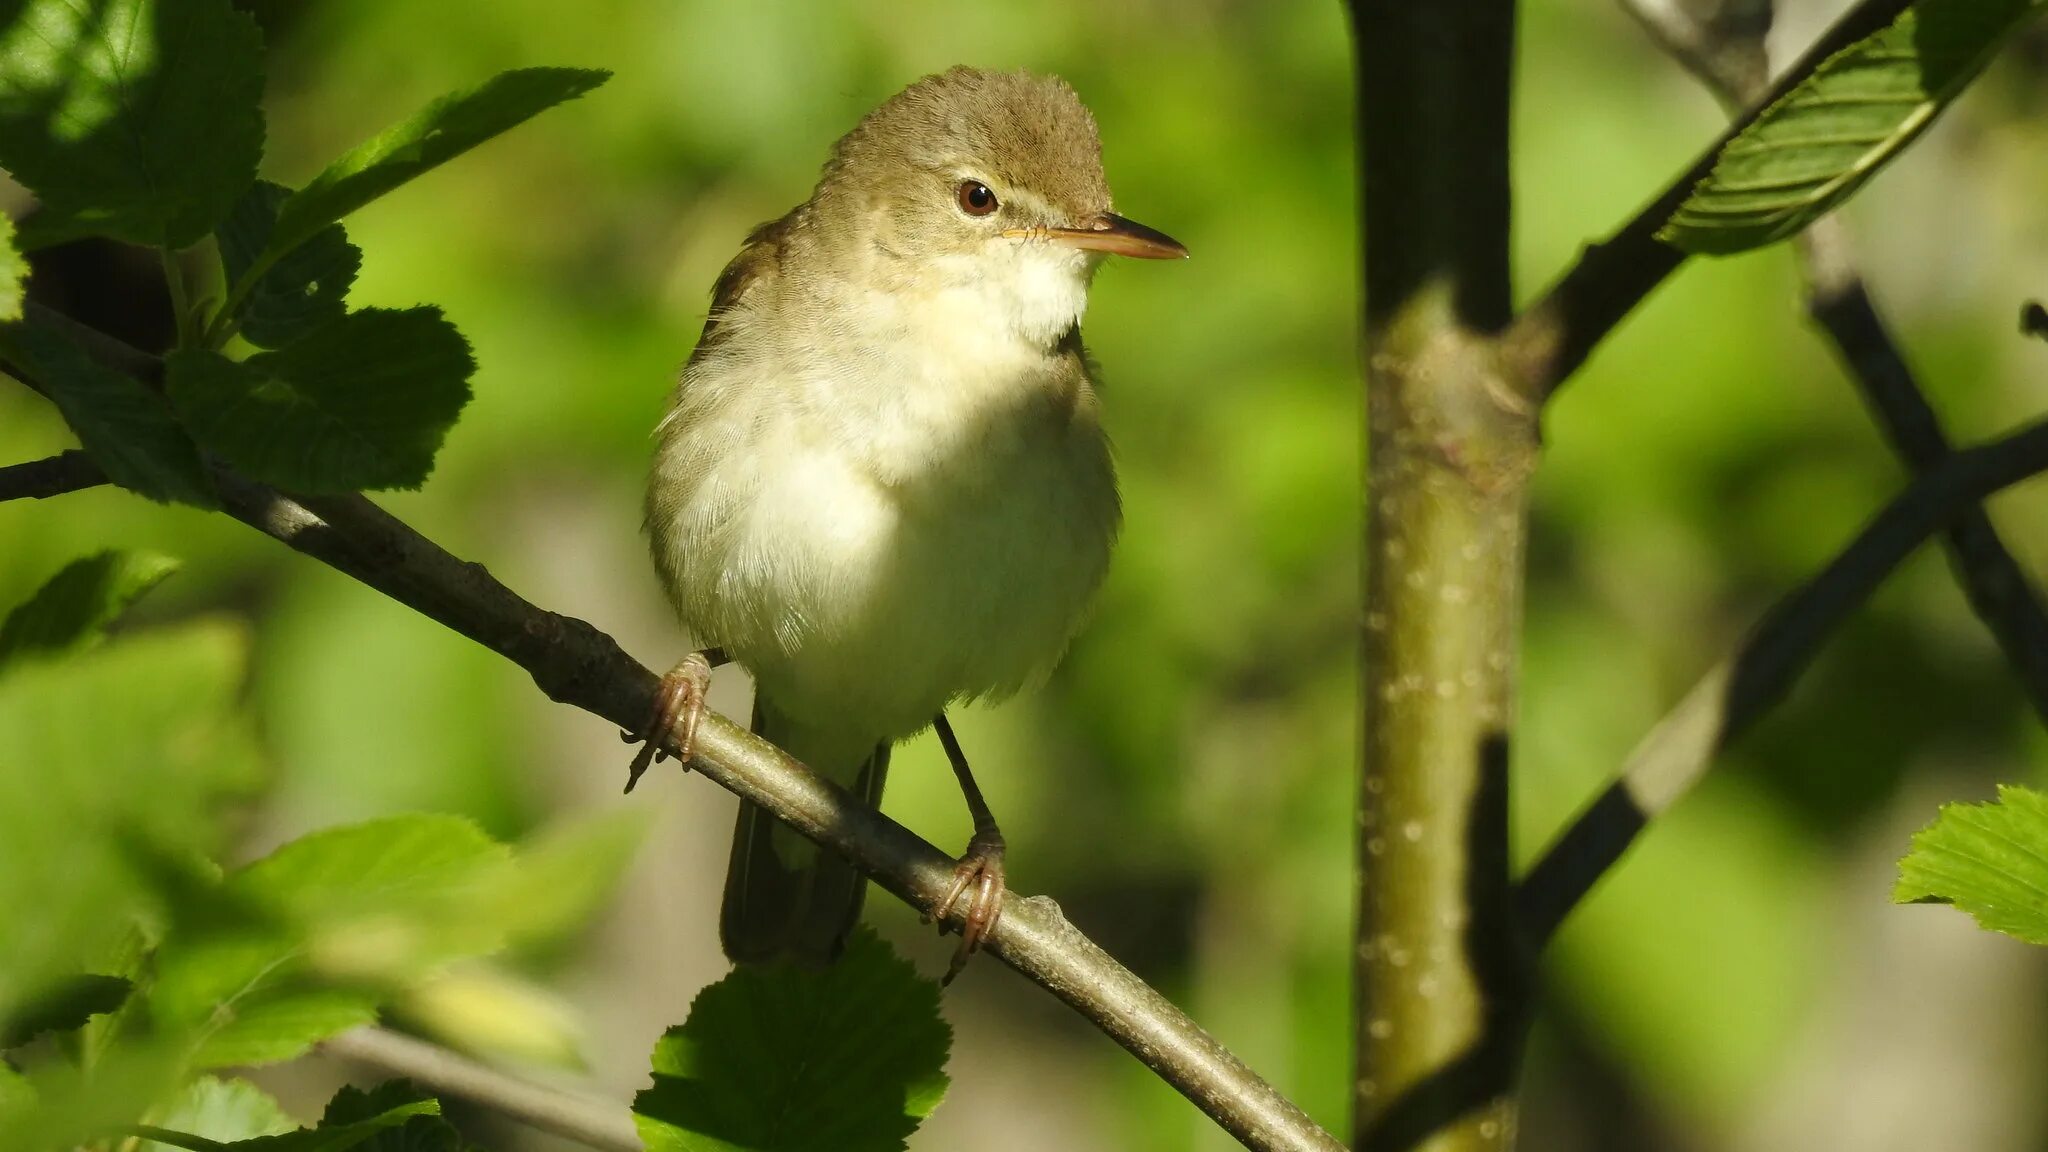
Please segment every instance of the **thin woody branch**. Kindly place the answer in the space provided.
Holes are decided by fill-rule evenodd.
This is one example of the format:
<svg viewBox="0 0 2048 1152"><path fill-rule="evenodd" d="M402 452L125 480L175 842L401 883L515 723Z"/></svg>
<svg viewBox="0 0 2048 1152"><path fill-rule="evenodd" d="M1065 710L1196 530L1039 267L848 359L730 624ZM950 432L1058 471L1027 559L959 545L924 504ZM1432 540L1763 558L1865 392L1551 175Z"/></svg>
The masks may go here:
<svg viewBox="0 0 2048 1152"><path fill-rule="evenodd" d="M1616 779L1552 844L1518 886L1517 907L1521 930L1532 947L1540 947L1632 842L1638 832L1697 783L1719 753L1784 696L1837 626L1869 597L1885 578L1926 540L1998 490L2048 470L2048 419L1989 444L1953 453L1923 473L1814 578L1777 603L1734 654L1706 675L1637 747Z"/></svg>
<svg viewBox="0 0 2048 1152"><path fill-rule="evenodd" d="M18 499L44 499L106 483L106 477L100 468L82 451L69 450L48 458L0 467L0 502Z"/></svg>
<svg viewBox="0 0 2048 1152"><path fill-rule="evenodd" d="M1952 444L1864 285L1850 236L1838 214L1815 221L1796 240L1810 316L1825 332L1897 454L1917 474L1950 455ZM1960 514L1944 533L1951 562L1971 607L1990 630L2038 717L2048 723L2048 616L2033 585L1981 507ZM1683 65L1730 108L1757 102L1768 87L1767 35L1772 7L1768 0L1730 0L1704 19L1682 0L1624 0L1623 6Z"/></svg>
<svg viewBox="0 0 2048 1152"><path fill-rule="evenodd" d="M1577 262L1514 322L1503 338L1513 387L1526 403L1540 405L1581 366L1596 345L1685 260L1685 253L1657 239L1656 234L1710 170L1722 145L1749 126L1759 112L1794 87L1830 56L1889 25L1911 5L1911 0L1864 0L1841 18L1686 170L1607 240L1587 247Z"/></svg>
<svg viewBox="0 0 2048 1152"><path fill-rule="evenodd" d="M653 712L658 676L625 653L611 637L584 621L541 609L512 592L479 564L459 560L362 496L295 499L224 470L216 470L223 511L521 665L550 699L581 708L627 730L638 730ZM1263 1152L1341 1152L1344 1146L1192 1020L1076 929L1050 898L1011 895L985 949L1071 1006L1189 1099L1245 1146ZM740 796L764 807L804 836L843 856L923 914L932 910L950 886L955 862L935 847L727 719L707 712L697 731L691 768ZM102 334L78 337L79 344L103 362L147 377L156 360Z"/></svg>
<svg viewBox="0 0 2048 1152"><path fill-rule="evenodd" d="M405 1077L439 1095L466 1100L527 1125L605 1152L642 1152L643 1146L630 1109L623 1104L538 1083L472 1060L425 1041L377 1027L361 1027L321 1042L319 1052L375 1068L389 1075Z"/></svg>

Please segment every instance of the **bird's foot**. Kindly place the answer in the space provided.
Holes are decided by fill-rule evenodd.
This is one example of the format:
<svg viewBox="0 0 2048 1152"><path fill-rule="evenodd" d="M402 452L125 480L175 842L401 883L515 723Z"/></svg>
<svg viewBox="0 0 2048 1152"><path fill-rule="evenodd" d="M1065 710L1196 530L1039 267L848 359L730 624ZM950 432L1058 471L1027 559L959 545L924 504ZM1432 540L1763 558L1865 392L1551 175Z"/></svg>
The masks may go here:
<svg viewBox="0 0 2048 1152"><path fill-rule="evenodd" d="M962 900L966 901L960 924L962 940L941 983L949 985L993 932L1000 918L1006 891L1003 861L1005 846L1001 834L992 827L984 831L977 831L956 866L953 882L946 895L933 909L927 921L936 920L944 932L946 923Z"/></svg>
<svg viewBox="0 0 2048 1152"><path fill-rule="evenodd" d="M629 767L629 776L624 790L630 793L651 764L662 762L673 756L681 760L686 770L694 749L695 735L705 707L705 694L710 681L713 664L705 652L692 652L662 677L657 692L655 709L646 727L639 733L621 731L621 739L629 743L640 742L642 746Z"/></svg>

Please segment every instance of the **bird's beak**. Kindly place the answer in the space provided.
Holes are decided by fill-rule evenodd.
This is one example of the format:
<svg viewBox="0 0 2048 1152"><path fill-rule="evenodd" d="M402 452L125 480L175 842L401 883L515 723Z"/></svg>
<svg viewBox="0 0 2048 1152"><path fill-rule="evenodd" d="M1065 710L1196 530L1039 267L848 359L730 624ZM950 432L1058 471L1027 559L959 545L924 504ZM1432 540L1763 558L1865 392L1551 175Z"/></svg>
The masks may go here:
<svg viewBox="0 0 2048 1152"><path fill-rule="evenodd" d="M1084 228L1036 228L1007 230L1005 236L1042 238L1068 247L1144 259L1182 259L1188 256L1187 248L1164 233L1120 216L1105 213Z"/></svg>

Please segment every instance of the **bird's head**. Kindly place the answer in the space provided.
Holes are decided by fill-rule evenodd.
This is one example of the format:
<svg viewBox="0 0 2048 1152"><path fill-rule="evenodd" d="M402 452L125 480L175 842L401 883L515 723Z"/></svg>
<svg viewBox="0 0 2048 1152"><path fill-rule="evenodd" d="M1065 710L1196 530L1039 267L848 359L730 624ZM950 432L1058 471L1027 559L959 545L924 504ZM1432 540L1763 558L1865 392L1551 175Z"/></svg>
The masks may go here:
<svg viewBox="0 0 2048 1152"><path fill-rule="evenodd" d="M1078 323L1094 269L1106 254L1149 259L1185 258L1186 249L1164 234L1114 214L1095 120L1070 86L1058 78L959 67L918 81L880 106L838 142L812 203L828 227L845 233L861 270L897 288L978 293L1026 339L1050 347Z"/></svg>

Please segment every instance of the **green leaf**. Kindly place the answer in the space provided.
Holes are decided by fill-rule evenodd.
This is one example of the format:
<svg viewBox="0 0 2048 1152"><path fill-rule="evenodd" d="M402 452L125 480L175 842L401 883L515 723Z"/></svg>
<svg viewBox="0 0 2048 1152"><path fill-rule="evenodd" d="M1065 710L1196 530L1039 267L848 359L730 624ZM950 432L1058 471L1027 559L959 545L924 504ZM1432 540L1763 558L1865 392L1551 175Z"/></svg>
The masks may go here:
<svg viewBox="0 0 2048 1152"><path fill-rule="evenodd" d="M265 259L275 259L306 241L328 225L412 179L553 106L586 93L610 78L607 71L565 68L529 68L502 73L475 90L441 97L410 119L346 153L283 204Z"/></svg>
<svg viewBox="0 0 2048 1152"><path fill-rule="evenodd" d="M93 974L80 974L62 979L16 1007L5 1020L0 1020L0 1048L16 1047L45 1032L67 1031L81 1027L93 1016L116 1011L126 999L131 989L131 983L123 977Z"/></svg>
<svg viewBox="0 0 2048 1152"><path fill-rule="evenodd" d="M152 1126L222 1143L296 1131L298 1126L271 1096L244 1080L202 1076L188 1083L167 1107L154 1113ZM170 1152L170 1146L151 1140L141 1141L136 1152Z"/></svg>
<svg viewBox="0 0 2048 1152"><path fill-rule="evenodd" d="M1996 803L1944 805L1934 823L1914 836L1911 850L1902 861L1892 898L1899 903L1930 902L1949 903L1971 915L1982 926L2036 944L2048 944L2048 796L2023 787L2001 785Z"/></svg>
<svg viewBox="0 0 2048 1152"><path fill-rule="evenodd" d="M85 1068L63 1061L44 1062L0 1091L0 1152L68 1152L99 1138L110 1136L137 1122L155 1102L171 1094L177 1086L178 1065L174 1055L163 1046L140 1043L127 1046Z"/></svg>
<svg viewBox="0 0 2048 1152"><path fill-rule="evenodd" d="M1659 239L1695 254L1731 254L1786 239L1843 202L1915 138L1980 71L2004 39L2040 10L2039 0L1921 0L1888 27L1833 56L1722 147L1711 172L1659 232Z"/></svg>
<svg viewBox="0 0 2048 1152"><path fill-rule="evenodd" d="M300 1055L318 1041L375 1019L377 1005L388 990L431 975L450 960L486 953L503 945L504 930L466 913L502 874L510 853L461 817L413 814L310 834L227 877L217 902L240 913L236 919L204 923L173 934L160 950L150 1001L153 1017L169 1030L193 1038L196 1065L208 1067L275 1062Z"/></svg>
<svg viewBox="0 0 2048 1152"><path fill-rule="evenodd" d="M251 792L260 778L253 734L239 703L249 641L241 627L212 621L134 634L63 660L22 662L0 677L0 1018L10 1018L79 972L103 971L133 939L137 917L154 914L164 903L167 879L160 862L197 859L221 845L225 800Z"/></svg>
<svg viewBox="0 0 2048 1152"><path fill-rule="evenodd" d="M786 965L740 968L698 994L686 1023L668 1030L653 1050L653 1086L638 1093L634 1105L638 1129L650 1152L878 1152L898 1149L943 1097L950 1030L940 1015L938 985L917 973L868 929L859 929L841 959L821 972Z"/></svg>
<svg viewBox="0 0 2048 1152"><path fill-rule="evenodd" d="M16 245L15 226L10 218L0 215L0 322L19 320L23 313L24 285L31 271Z"/></svg>
<svg viewBox="0 0 2048 1152"><path fill-rule="evenodd" d="M401 310L366 309L320 325L284 349L256 354L240 364L210 351L188 349L168 358L167 386L173 402L197 440L250 477L299 493L340 493L365 489L418 488L429 474L441 442L469 399L468 379L475 366L466 341L435 307Z"/></svg>
<svg viewBox="0 0 2048 1152"><path fill-rule="evenodd" d="M178 501L209 509L218 505L212 479L190 437L180 427L164 397L133 377L99 364L60 335L38 327L19 325L8 328L0 339L7 356L43 388L79 438L82 446L118 485L157 501Z"/></svg>
<svg viewBox="0 0 2048 1152"><path fill-rule="evenodd" d="M263 139L260 33L254 21L225 0L29 0L0 35L0 165L36 194L43 208L23 230L44 240L101 233L138 244L182 248L206 235L255 177Z"/></svg>
<svg viewBox="0 0 2048 1152"><path fill-rule="evenodd" d="M440 1103L403 1080L394 1080L367 1091L345 1086L331 1099L318 1127L238 1141L229 1146L240 1152L348 1152L351 1148L371 1152L454 1152L459 1143L452 1127L440 1118Z"/></svg>
<svg viewBox="0 0 2048 1152"><path fill-rule="evenodd" d="M31 598L15 608L0 625L0 669L23 654L56 654L79 648L98 638L129 606L178 568L178 561L154 553L108 551L74 561L48 580Z"/></svg>
<svg viewBox="0 0 2048 1152"><path fill-rule="evenodd" d="M272 349L285 346L323 324L339 320L346 313L345 298L360 268L361 251L349 241L341 224L325 226L268 268L243 295L238 311L241 335L253 344ZM216 234L228 284L239 284L268 246L275 229L278 209L292 193L288 187L261 180L242 196Z"/></svg>

